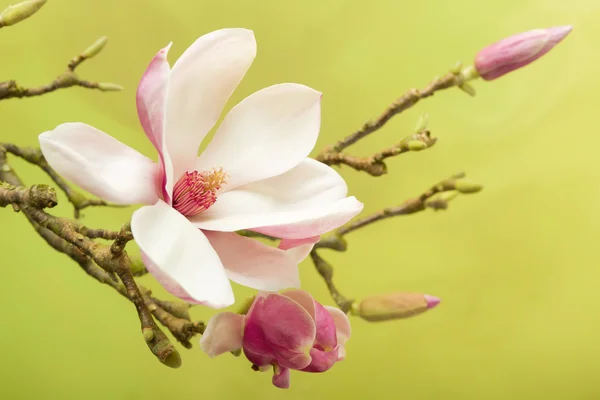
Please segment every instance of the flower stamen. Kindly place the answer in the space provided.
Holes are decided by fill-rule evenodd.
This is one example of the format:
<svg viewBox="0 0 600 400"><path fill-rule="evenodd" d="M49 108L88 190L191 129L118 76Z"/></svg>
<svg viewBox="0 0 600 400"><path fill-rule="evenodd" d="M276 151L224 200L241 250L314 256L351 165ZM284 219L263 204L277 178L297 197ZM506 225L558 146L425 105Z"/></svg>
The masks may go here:
<svg viewBox="0 0 600 400"><path fill-rule="evenodd" d="M185 216L194 216L199 214L211 207L217 201L217 193L226 182L227 175L220 169L212 169L214 170L201 172L196 171L190 172L186 172L176 183L173 190L173 207L178 211Z"/></svg>

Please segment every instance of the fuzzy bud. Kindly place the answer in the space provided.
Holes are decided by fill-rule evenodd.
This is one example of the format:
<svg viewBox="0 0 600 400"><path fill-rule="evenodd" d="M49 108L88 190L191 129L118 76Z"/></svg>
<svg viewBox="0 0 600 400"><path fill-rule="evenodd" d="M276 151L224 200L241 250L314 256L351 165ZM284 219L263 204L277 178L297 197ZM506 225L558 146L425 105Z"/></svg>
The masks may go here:
<svg viewBox="0 0 600 400"><path fill-rule="evenodd" d="M388 294L371 296L355 302L351 311L353 315L357 315L366 320L371 322L375 322L408 318L423 313L439 304L440 300L439 298L425 294L415 293L406 293L398 292Z"/></svg>
<svg viewBox="0 0 600 400"><path fill-rule="evenodd" d="M467 180L460 180L456 182L455 187L456 191L463 194L469 194L476 193L482 190L483 186L480 184L475 183Z"/></svg>
<svg viewBox="0 0 600 400"><path fill-rule="evenodd" d="M567 36L572 29L572 26L561 26L544 29L537 29L511 36L484 48L476 55L475 62L475 67L480 76L485 80L493 80L505 74L525 66L534 61L548 52L563 39Z"/></svg>
<svg viewBox="0 0 600 400"><path fill-rule="evenodd" d="M5 26L10 26L15 24L29 17L35 13L45 4L47 0L29 0L31 1L26 1L7 7L0 15L0 27Z"/></svg>
<svg viewBox="0 0 600 400"><path fill-rule="evenodd" d="M86 59L94 57L96 55L103 49L107 42L108 39L105 35L97 40L82 53L81 56Z"/></svg>

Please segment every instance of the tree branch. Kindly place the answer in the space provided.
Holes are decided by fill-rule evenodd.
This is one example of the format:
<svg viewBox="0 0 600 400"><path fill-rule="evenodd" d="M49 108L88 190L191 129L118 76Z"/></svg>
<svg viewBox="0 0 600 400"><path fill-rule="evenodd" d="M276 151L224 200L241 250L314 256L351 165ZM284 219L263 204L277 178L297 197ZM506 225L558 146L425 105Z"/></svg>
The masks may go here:
<svg viewBox="0 0 600 400"><path fill-rule="evenodd" d="M4 182L0 182L0 207L5 207L10 204L18 212L21 206L28 206L36 208L51 208L57 205L56 193L53 188L46 185L35 185L29 188L27 188L20 186L14 186Z"/></svg>
<svg viewBox="0 0 600 400"><path fill-rule="evenodd" d="M377 118L366 123L358 130L339 141L334 145L329 146L323 150L319 156L323 155L323 153L338 153L365 137L383 127L391 118L416 104L420 100L431 96L438 91L457 86L465 88L466 84L461 72L461 66L457 65L454 69L442 77L434 79L431 83L421 90L414 88L409 90L403 95L390 104L384 112Z"/></svg>
<svg viewBox="0 0 600 400"><path fill-rule="evenodd" d="M67 70L61 74L51 82L38 87L30 88L25 87L19 84L14 80L0 82L0 100L15 98L31 97L43 95L57 90L76 86L103 91L119 91L123 88L113 83L99 83L80 79L74 70L84 61L94 56L100 52L106 43L107 37L103 37L98 40L82 53L74 58L68 63Z"/></svg>
<svg viewBox="0 0 600 400"><path fill-rule="evenodd" d="M426 129L404 138L399 142L368 157L357 157L346 154L340 151L325 151L316 156L316 160L328 165L346 165L358 171L363 171L373 176L380 176L387 173L387 167L383 160L388 158L412 151L420 151L432 147L438 139L430 136L430 131Z"/></svg>

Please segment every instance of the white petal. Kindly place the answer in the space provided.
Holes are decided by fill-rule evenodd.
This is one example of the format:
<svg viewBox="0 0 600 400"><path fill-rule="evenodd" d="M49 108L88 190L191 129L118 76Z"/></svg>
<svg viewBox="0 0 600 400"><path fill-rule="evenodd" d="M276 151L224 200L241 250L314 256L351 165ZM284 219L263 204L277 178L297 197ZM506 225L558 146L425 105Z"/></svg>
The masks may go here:
<svg viewBox="0 0 600 400"><path fill-rule="evenodd" d="M171 43L157 53L148 66L138 86L136 94L136 103L139 120L146 134L158 152L161 165L161 169L160 182L165 200L170 203L173 184L173 170L172 161L166 147L165 132L165 127L167 96L169 85L169 76L170 70L167 58Z"/></svg>
<svg viewBox="0 0 600 400"><path fill-rule="evenodd" d="M223 312L212 317L209 321L205 331L200 340L200 347L208 356L212 358L221 354L232 351L237 350L242 348L243 327L244 316L242 315L229 312Z"/></svg>
<svg viewBox="0 0 600 400"><path fill-rule="evenodd" d="M89 192L105 200L119 204L153 204L157 201L160 188L158 186L159 167L148 158L103 132L83 123L66 123L59 126L52 131L44 132L39 136L40 146L44 156L52 168L56 170L58 174Z"/></svg>
<svg viewBox="0 0 600 400"><path fill-rule="evenodd" d="M263 291L277 291L288 288L299 287L300 283L297 263L298 254L294 253L289 254L285 251L269 246L253 239L241 236L235 233L203 231L204 233L219 256L227 272L228 278L239 284Z"/></svg>
<svg viewBox="0 0 600 400"><path fill-rule="evenodd" d="M304 239L317 236L343 225L362 210L362 204L353 197L346 197L347 187L341 176L330 167L311 159L305 159L301 164L286 173L272 178L246 185L220 195L214 205L206 211L190 219L199 228L220 231L233 231L243 229L250 229L281 238L292 239Z"/></svg>
<svg viewBox="0 0 600 400"><path fill-rule="evenodd" d="M205 35L196 40L183 54L174 65L171 72L167 109L167 142L170 155L174 162L174 174L176 178L189 169L193 169L198 153L199 145L218 120L227 101L249 68L256 55L256 43L252 31L244 29L223 29Z"/></svg>
<svg viewBox="0 0 600 400"><path fill-rule="evenodd" d="M142 251L156 267L154 274L159 281L167 279L165 286L166 290L173 290L173 282L188 295L185 299L194 303L202 304L215 308L222 308L233 304L234 300L233 292L220 259L202 232L189 223L187 219L160 199L154 206L145 206L133 213L131 224L132 232L136 242ZM173 295L180 295L179 290L176 286Z"/></svg>
<svg viewBox="0 0 600 400"><path fill-rule="evenodd" d="M308 155L315 145L320 127L320 103L321 93L303 85L287 83L269 87L259 91L246 98L229 112L215 134L214 138L198 160L197 167L199 171L221 168L228 174L228 183L224 186L225 190L282 174L296 166Z"/></svg>

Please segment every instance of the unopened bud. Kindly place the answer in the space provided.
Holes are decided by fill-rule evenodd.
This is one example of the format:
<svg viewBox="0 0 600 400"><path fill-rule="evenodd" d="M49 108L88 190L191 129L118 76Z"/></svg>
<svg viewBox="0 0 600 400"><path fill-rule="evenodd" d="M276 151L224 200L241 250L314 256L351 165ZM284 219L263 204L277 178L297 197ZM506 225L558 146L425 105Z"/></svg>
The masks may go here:
<svg viewBox="0 0 600 400"><path fill-rule="evenodd" d="M99 83L97 88L103 91L119 91L123 90L123 87L117 84L111 83Z"/></svg>
<svg viewBox="0 0 600 400"><path fill-rule="evenodd" d="M480 184L475 183L467 180L460 180L456 182L455 187L456 191L457 191L463 194L469 194L476 193L482 190L483 186Z"/></svg>
<svg viewBox="0 0 600 400"><path fill-rule="evenodd" d="M381 295L370 296L359 301L354 302L351 313L371 322L375 322L408 318L423 313L436 306L440 303L440 299L431 295L416 293L404 293L400 292Z"/></svg>
<svg viewBox="0 0 600 400"><path fill-rule="evenodd" d="M425 149L428 147L427 144L421 141L417 140L412 140L407 143L407 146L410 151L420 151Z"/></svg>
<svg viewBox="0 0 600 400"><path fill-rule="evenodd" d="M0 27L13 25L29 17L35 13L45 4L47 0L29 0L7 7L0 15Z"/></svg>
<svg viewBox="0 0 600 400"><path fill-rule="evenodd" d="M534 61L548 52L563 39L567 36L572 29L572 26L560 26L544 29L537 29L511 36L484 48L475 56L475 67L482 78L486 80L492 80L512 71L523 67Z"/></svg>
<svg viewBox="0 0 600 400"><path fill-rule="evenodd" d="M104 36L103 36L85 50L81 55L82 57L87 59L93 57L99 53L107 43L108 37Z"/></svg>

